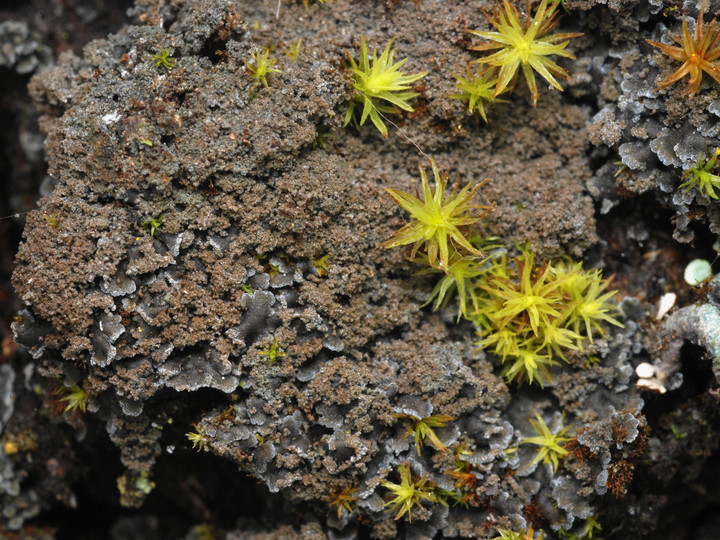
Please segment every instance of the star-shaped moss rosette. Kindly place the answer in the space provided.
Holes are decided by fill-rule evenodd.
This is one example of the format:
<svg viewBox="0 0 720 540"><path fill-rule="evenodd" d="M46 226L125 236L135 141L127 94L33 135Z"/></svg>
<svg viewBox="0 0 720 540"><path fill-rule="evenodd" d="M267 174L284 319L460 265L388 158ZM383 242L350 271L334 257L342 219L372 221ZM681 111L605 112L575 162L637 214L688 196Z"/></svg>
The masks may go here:
<svg viewBox="0 0 720 540"><path fill-rule="evenodd" d="M438 502L433 485L426 476L413 479L409 464L404 463L398 466L398 470L401 479L400 485L386 480L381 481L381 485L392 492L394 497L386 502L384 506L390 506L391 511L398 510L395 519L399 519L407 513L409 522L412 518L411 509L416 506L422 508L422 501L434 503Z"/></svg>
<svg viewBox="0 0 720 540"><path fill-rule="evenodd" d="M503 0L503 6L497 6L493 16L486 14L489 21L497 31L479 31L473 30L469 32L489 41L469 48L478 51L497 51L488 56L477 59L478 63L495 66L500 69L494 95L495 98L516 78L518 69L522 69L531 94L532 106L536 105L539 96L534 71L541 75L547 82L560 91L564 90L556 78L570 79L569 74L548 57L554 55L574 59L574 56L565 50L570 38L581 36L581 33L550 33L558 23L560 15L556 11L560 4L559 0L553 0L548 8L547 0L542 0L537 9L533 18L529 18L531 1L527 2L526 15L521 15L517 8L506 0Z"/></svg>
<svg viewBox="0 0 720 540"><path fill-rule="evenodd" d="M720 57L720 31L716 30L716 19L714 19L705 27L703 21L704 10L701 8L698 16L693 36L689 31L685 15L683 15L682 26L682 34L679 36L668 34L680 47L665 44L651 40L645 40L651 45L658 48L669 57L683 63L675 72L658 83L657 91L666 88L684 77L689 76L689 85L685 95L691 95L697 93L702 79L703 71L720 83L720 65L714 61Z"/></svg>
<svg viewBox="0 0 720 540"><path fill-rule="evenodd" d="M263 51L257 50L251 55L250 60L242 59L256 84L262 83L265 88L268 88L267 76L272 73L282 73L282 71L276 68L272 67L277 63L277 59L271 56L269 50L265 49Z"/></svg>
<svg viewBox="0 0 720 540"><path fill-rule="evenodd" d="M357 108L362 108L358 125L363 125L368 117L382 134L387 138L388 132L380 113L391 114L398 112L396 107L410 112L414 110L407 101L417 96L418 92L412 92L410 84L425 76L429 72L424 72L406 75L399 70L406 62L407 58L394 63L394 51L391 39L379 58L374 50L370 64L365 37L361 36L360 54L358 63L349 55L352 73L352 85L356 93L351 101L345 118L344 125L348 125L354 117Z"/></svg>
<svg viewBox="0 0 720 540"><path fill-rule="evenodd" d="M420 166L421 184L423 201L410 194L390 188L385 188L396 202L411 215L412 221L400 229L392 238L380 245L387 248L412 244L411 260L422 248L426 252L429 265L440 269L447 273L449 266L451 247L473 255L480 255L480 251L474 247L460 229L478 222L494 207L490 206L471 204L472 198L484 182L477 183L474 187L471 182L458 192L453 191L448 197L445 193L448 177L447 173L441 174L434 160L430 160L435 181L435 191L431 191L425 170ZM480 215L469 215L472 209L481 209L487 211Z"/></svg>
<svg viewBox="0 0 720 540"><path fill-rule="evenodd" d="M484 71L474 72L467 65L467 78L461 75L453 74L456 80L455 86L460 92L449 96L452 99L468 100L469 110L470 114L476 110L487 124L487 118L484 105L498 102L507 103L507 101L496 97L495 88L498 81L494 67ZM501 92L508 90L504 89Z"/></svg>
<svg viewBox="0 0 720 540"><path fill-rule="evenodd" d="M539 414L535 412L537 420L529 419L531 424L538 435L534 437L525 438L521 440L521 444L533 444L539 446L537 455L531 464L533 465L541 461L547 464L552 463L554 471L557 471L560 459L570 452L564 448L564 443L570 440L566 435L571 426L563 427L562 422L558 431L553 433Z"/></svg>
<svg viewBox="0 0 720 540"><path fill-rule="evenodd" d="M718 199L718 195L715 193L715 189L720 189L720 176L711 172L715 169L717 160L720 155L720 147L715 152L714 156L705 163L702 152L698 155L698 159L695 165L689 168L684 171L682 177L685 182L678 187L687 191L696 187L701 194L709 199Z"/></svg>

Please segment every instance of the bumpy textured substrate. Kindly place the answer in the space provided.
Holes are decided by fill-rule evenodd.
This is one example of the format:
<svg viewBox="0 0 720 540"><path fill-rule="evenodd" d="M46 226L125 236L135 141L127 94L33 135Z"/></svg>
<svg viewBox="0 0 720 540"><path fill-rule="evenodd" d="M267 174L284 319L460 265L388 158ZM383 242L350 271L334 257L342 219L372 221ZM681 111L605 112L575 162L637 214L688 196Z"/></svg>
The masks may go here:
<svg viewBox="0 0 720 540"><path fill-rule="evenodd" d="M403 224L403 215L381 188L415 191L418 164L428 161L393 128L387 142L370 128L340 130L350 93L346 56L356 53L361 33L375 49L394 37L399 58L409 57L406 72L432 71L422 82L414 114L396 117L404 132L445 169L457 170L464 179L491 177L483 196L499 204L483 231L507 244L529 241L542 257L581 256L591 245L590 264L609 251L596 232L592 194L606 215L624 193L649 191L678 212L678 236L685 236L692 195L664 195L680 183L678 170L697 153L697 144L673 146L688 130L712 144L703 128L718 108L715 85L691 101L652 91L660 59L643 40L663 33L656 5L642 2L611 5L609 10L584 4L562 24L587 33L572 44L579 60L566 64L574 78L563 94L543 89L538 109L531 109L526 86L519 82L509 104L493 107L487 127L468 117L464 103L447 99L457 74L474 58L467 29L488 27L478 8L438 2L337 2L331 5L279 3L280 16L265 2L206 0L183 3L140 0L133 14L138 24L87 46L82 57L65 54L56 67L34 78L30 89L41 112L55 189L29 217L13 283L25 306L13 328L44 376L67 388L79 383L89 395L87 416L101 418L126 470L118 482L123 504L138 507L154 486L154 463L164 450L191 453L184 432L196 432L205 452L226 458L293 504L311 503L302 529L278 528L277 536L350 538L360 530L379 538L493 537L497 527L581 531L584 521L600 512L621 539L654 529L661 506L652 496L629 492L634 469L648 454L648 428L633 378L636 364L661 357L644 295L622 301L624 329L615 328L555 372L555 384L541 390L505 386L492 357L475 349L473 327L421 308L433 286L432 278L415 276L401 249L385 251L376 247ZM397 466L405 463L439 487L453 490L454 455L426 444L419 456L401 415L457 417L436 432L445 446L464 446L477 483L469 508L427 504L398 521L384 506L389 494L380 481L398 482ZM531 464L537 451L529 444L509 452L522 438L535 435L528 421L537 410L553 430L574 422L574 451L555 472L548 464ZM270 89L253 83L243 62L254 50L273 44L281 73L269 75ZM354 488L353 512L331 510L324 501L343 488ZM673 125L702 98L708 109L684 129ZM0 484L3 509L19 498L19 482ZM679 386L679 347L674 347L667 381L669 389ZM271 537L255 522L229 537ZM717 226L717 205L699 202L700 217ZM629 170L615 179L608 164L617 159L608 148L616 150ZM637 277L625 266L624 293L637 293ZM152 60L165 47L176 62L170 70ZM304 40L296 62L282 53L298 37ZM13 458L0 452L3 477L12 479ZM17 373L2 376L2 396L10 395ZM660 331L698 342L696 329L679 336L670 323ZM6 527L19 528L26 517L18 511ZM2 400L2 420L12 415L12 402ZM329 254L327 275L313 263ZM656 455L671 438L655 438ZM316 143L322 133L333 133L328 145Z"/></svg>

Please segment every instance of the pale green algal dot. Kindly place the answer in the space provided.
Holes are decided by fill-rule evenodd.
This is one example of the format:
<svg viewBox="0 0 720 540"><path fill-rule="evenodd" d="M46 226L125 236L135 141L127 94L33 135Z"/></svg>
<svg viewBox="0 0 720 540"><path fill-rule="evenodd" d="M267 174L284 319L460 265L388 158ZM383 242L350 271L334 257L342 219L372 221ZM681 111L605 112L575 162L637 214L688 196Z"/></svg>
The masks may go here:
<svg viewBox="0 0 720 540"><path fill-rule="evenodd" d="M696 286L708 279L712 276L712 269L709 261L702 259L695 259L686 266L684 273L684 278L687 283L692 286Z"/></svg>

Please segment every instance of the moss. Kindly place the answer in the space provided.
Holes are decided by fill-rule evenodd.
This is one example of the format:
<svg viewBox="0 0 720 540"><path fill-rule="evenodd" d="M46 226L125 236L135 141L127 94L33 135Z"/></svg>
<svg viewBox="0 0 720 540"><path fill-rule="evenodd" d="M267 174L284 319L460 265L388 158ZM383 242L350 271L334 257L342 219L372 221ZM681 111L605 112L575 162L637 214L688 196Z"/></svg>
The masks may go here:
<svg viewBox="0 0 720 540"><path fill-rule="evenodd" d="M435 190L431 192L425 170L420 166L421 186L423 197L422 201L410 194L390 188L385 188L396 202L409 213L413 220L380 246L388 248L412 244L411 261L419 251L425 254L429 265L440 269L447 273L450 265L450 254L452 250L462 254L480 255L480 251L472 245L460 228L480 222L484 215L469 215L470 210L479 209L488 211L493 207L471 204L471 200L483 183L468 184L461 190L446 197L447 173L441 174L434 160L430 160L435 181Z"/></svg>
<svg viewBox="0 0 720 540"><path fill-rule="evenodd" d="M541 461L546 464L552 463L554 471L557 471L559 460L570 452L564 448L564 443L571 440L570 438L565 436L570 427L563 427L562 422L556 433L552 433L545 422L539 414L535 411L536 420L529 419L538 436L521 439L521 444L533 444L539 446L537 455L532 463L533 465Z"/></svg>
<svg viewBox="0 0 720 540"><path fill-rule="evenodd" d="M156 67L162 67L169 71L175 66L175 60L165 48L162 46L160 52L156 54L151 57L154 62Z"/></svg>
<svg viewBox="0 0 720 540"><path fill-rule="evenodd" d="M410 75L403 74L400 69L408 59L394 62L394 52L391 39L379 58L374 50L372 57L372 66L370 62L365 39L362 35L361 40L360 54L358 63L350 56L352 75L352 85L356 92L346 114L344 125L348 125L353 118L357 107L362 107L359 124L363 125L368 117L382 134L387 137L388 133L385 125L381 118L381 113L391 114L396 112L396 107L411 112L415 110L408 104L408 100L417 96L417 92L410 92L410 84L425 76L429 72L423 72ZM390 105L382 103L387 101Z"/></svg>
<svg viewBox="0 0 720 540"><path fill-rule="evenodd" d="M269 51L266 49L262 51L257 50L251 55L250 60L243 60L244 63L256 84L262 83L265 88L268 88L267 76L272 73L282 73L282 71L276 68L272 67L277 63L277 59L271 56Z"/></svg>
<svg viewBox="0 0 720 540"><path fill-rule="evenodd" d="M448 422L456 418L448 415L434 415L422 418L406 414L401 414L396 416L404 420L408 423L408 428L405 436L414 435L416 451L419 457L421 454L421 447L426 437L436 449L442 451L447 451L447 447L443 444L434 432L433 428L441 427L445 427Z"/></svg>
<svg viewBox="0 0 720 540"><path fill-rule="evenodd" d="M559 21L557 10L560 1L554 0L548 5L547 0L542 0L532 19L529 18L530 6L528 1L528 12L523 21L517 8L506 0L503 1L504 10L497 7L493 16L488 16L489 22L498 30L493 32L475 31L469 32L490 41L470 48L479 51L498 50L491 55L478 59L477 62L500 68L494 94L495 98L515 79L519 68L521 68L531 93L532 105L536 106L539 95L533 70L537 71L547 82L560 91L564 90L555 77L569 78L568 73L549 58L550 54L575 59L573 55L564 50L570 39L582 35L577 33L550 34Z"/></svg>
<svg viewBox="0 0 720 540"><path fill-rule="evenodd" d="M551 379L548 368L559 358L565 360L564 350L582 350L584 341L593 341L593 334L605 334L602 322L622 326L615 317L619 312L618 308L609 302L615 291L606 292L608 283L598 270L584 270L581 263L566 261L536 265L534 255L525 247L510 267L505 257L498 260L479 287L483 294L478 294L478 307L473 318L479 328L481 348L490 348L502 358L505 378L542 384Z"/></svg>
<svg viewBox="0 0 720 540"><path fill-rule="evenodd" d="M393 511L398 510L395 519L399 519L406 514L408 515L408 521L412 521L412 517L411 510L416 506L422 508L422 501L426 502L437 503L438 501L434 491L434 487L427 477L423 476L418 478L412 479L410 466L405 463L398 466L401 482L398 484L385 480L381 481L381 485L391 491L396 496L385 503L385 506L390 506Z"/></svg>

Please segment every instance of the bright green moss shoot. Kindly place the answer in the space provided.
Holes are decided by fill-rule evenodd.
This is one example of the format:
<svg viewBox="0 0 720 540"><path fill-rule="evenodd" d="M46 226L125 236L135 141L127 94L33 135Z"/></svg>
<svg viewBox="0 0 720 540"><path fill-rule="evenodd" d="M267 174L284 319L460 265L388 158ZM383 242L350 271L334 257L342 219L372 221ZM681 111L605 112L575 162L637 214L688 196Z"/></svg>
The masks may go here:
<svg viewBox="0 0 720 540"><path fill-rule="evenodd" d="M468 100L470 113L477 111L487 124L487 118L485 110L485 104L498 102L507 103L507 101L497 98L495 92L495 87L498 81L493 69L484 71L474 72L467 65L467 78L460 75L453 74L456 80L456 88L461 92L448 96L452 99ZM507 89L503 89L500 93L507 91Z"/></svg>
<svg viewBox="0 0 720 540"><path fill-rule="evenodd" d="M414 435L416 451L420 457L421 453L421 447L426 437L432 445L439 451L445 452L447 448L440 440L434 432L433 428L446 426L447 422L454 420L455 417L447 415L436 415L420 418L410 415L404 414L400 414L395 416L408 422L408 428L405 436Z"/></svg>
<svg viewBox="0 0 720 540"><path fill-rule="evenodd" d="M427 176L424 169L420 166L421 184L423 201L410 194L390 188L385 189L399 205L409 213L412 220L403 227L391 238L380 246L388 248L412 244L411 260L422 249L430 266L448 273L451 249L476 256L480 255L480 251L473 247L460 228L479 222L484 215L473 216L468 213L474 209L490 210L491 207L471 204L471 200L482 183L478 183L473 187L471 183L458 192L453 192L447 197L445 193L448 177L447 173L441 174L434 160L430 160L435 181L435 189L433 193L430 189Z"/></svg>
<svg viewBox="0 0 720 540"><path fill-rule="evenodd" d="M82 387L76 384L71 387L63 390L66 395L60 399L60 401L66 403L65 412L78 410L82 412L86 411L87 404L89 395Z"/></svg>
<svg viewBox="0 0 720 540"><path fill-rule="evenodd" d="M207 438L205 434L201 432L200 427L196 424L191 425L195 431L186 433L186 437L193 443L192 448L197 450L199 452L204 448Z"/></svg>
<svg viewBox="0 0 720 540"><path fill-rule="evenodd" d="M622 327L615 317L620 311L608 301L617 291L605 292L608 282L603 280L599 270L584 270L581 263L563 262L536 266L534 256L528 249L523 249L511 266L505 257L498 259L492 269L478 286L482 293L477 296L478 309L471 316L479 328L480 348L490 348L502 359L504 376L509 380L543 383L551 379L548 369L557 357L565 360L564 350L582 350L585 340L593 341L593 335L605 335L602 322Z"/></svg>
<svg viewBox="0 0 720 540"><path fill-rule="evenodd" d="M165 48L162 46L160 52L156 54L151 57L154 62L156 67L162 67L169 71L175 66L175 60Z"/></svg>
<svg viewBox="0 0 720 540"><path fill-rule="evenodd" d="M381 481L381 485L393 493L394 497L386 502L384 506L390 506L393 511L398 510L395 519L399 519L405 514L409 515L407 520L411 522L411 509L416 506L422 508L422 501L434 503L438 502L434 487L425 476L417 479L413 480L409 464L401 464L398 468L401 480L400 485L386 480Z"/></svg>
<svg viewBox="0 0 720 540"><path fill-rule="evenodd" d="M715 168L717 160L720 155L720 148L717 148L712 158L703 163L703 153L699 154L696 165L684 171L682 177L685 182L679 187L687 191L697 186L699 192L708 199L719 199L714 189L720 189L720 176L711 172Z"/></svg>
<svg viewBox="0 0 720 540"><path fill-rule="evenodd" d="M164 221L164 217L161 213L159 215L152 217L141 224L141 227L150 231L151 236L153 236L157 229L158 229L163 225Z"/></svg>
<svg viewBox="0 0 720 540"><path fill-rule="evenodd" d="M434 288L428 300L424 305L428 305L434 301L433 311L441 310L446 307L454 292L457 291L458 299L458 322L461 317L469 318L470 313L478 309L474 284L478 277L487 272L489 267L483 257L463 256L453 248L449 258L448 268L446 273L439 269L429 266L428 258L424 254L418 257L418 262L428 266L416 274L420 275L431 273L442 273L443 275Z"/></svg>
<svg viewBox="0 0 720 540"><path fill-rule="evenodd" d="M541 530L537 531L537 535L531 526L521 532L516 532L510 529L497 529L498 536L490 540L543 540L545 537L545 533Z"/></svg>
<svg viewBox="0 0 720 540"><path fill-rule="evenodd" d="M379 58L376 51L373 52L371 65L369 58L365 37L362 35L359 59L358 63L349 55L352 73L352 85L356 93L350 104L345 118L344 125L348 125L353 118L357 107L362 107L359 124L363 125L368 117L382 134L387 138L388 134L387 128L381 118L380 113L392 114L397 112L396 107L410 112L414 110L408 103L409 99L416 97L418 93L410 91L410 84L425 76L429 72L423 72L410 75L403 74L400 69L406 62L407 58L394 63L394 52L391 39Z"/></svg>
<svg viewBox="0 0 720 540"><path fill-rule="evenodd" d="M288 356L280 347L277 339L274 339L270 346L265 350L258 353L263 356L267 357L269 365L273 365L278 359Z"/></svg>
<svg viewBox="0 0 720 540"><path fill-rule="evenodd" d="M536 420L530 419L530 422L538 436L521 439L521 444L531 444L539 446L537 455L531 464L533 465L541 461L546 464L552 463L553 470L557 471L560 459L569 453L564 447L564 443L570 440L566 435L570 427L563 427L562 422L558 431L553 433L539 414L535 412Z"/></svg>
<svg viewBox="0 0 720 540"><path fill-rule="evenodd" d="M275 58L270 56L270 52L266 49L261 54L261 50L256 50L251 57L250 60L243 60L244 64L250 72L252 77L256 83L262 83L265 88L268 88L267 76L272 73L281 73L282 71L273 67L278 62Z"/></svg>
<svg viewBox="0 0 720 540"><path fill-rule="evenodd" d="M604 540L596 535L596 532L602 532L602 525L597 520L597 515L595 516L591 516L587 518L584 524L578 532L568 532L561 528L559 529L558 534L562 540Z"/></svg>

